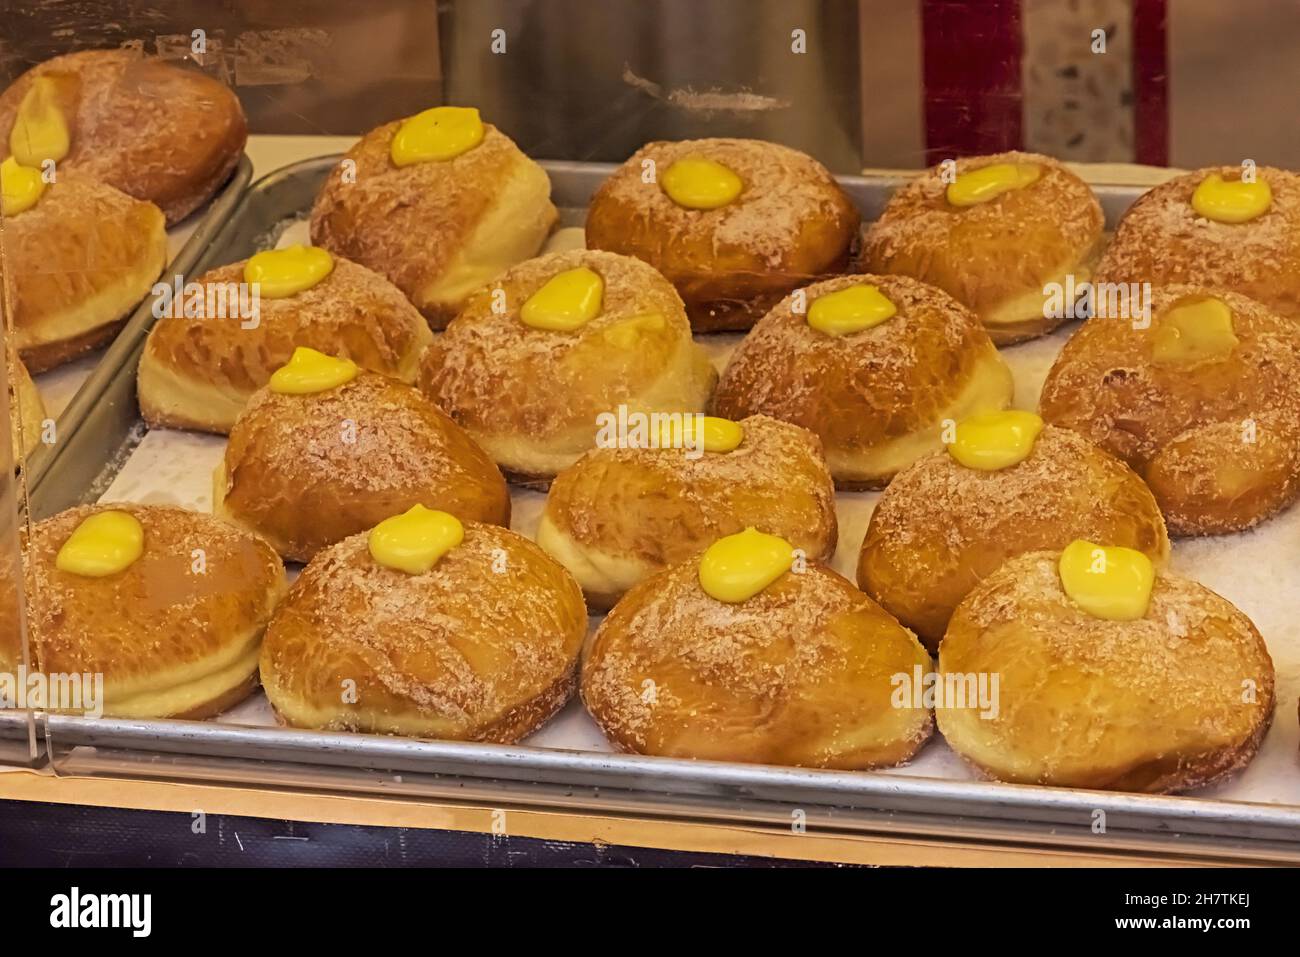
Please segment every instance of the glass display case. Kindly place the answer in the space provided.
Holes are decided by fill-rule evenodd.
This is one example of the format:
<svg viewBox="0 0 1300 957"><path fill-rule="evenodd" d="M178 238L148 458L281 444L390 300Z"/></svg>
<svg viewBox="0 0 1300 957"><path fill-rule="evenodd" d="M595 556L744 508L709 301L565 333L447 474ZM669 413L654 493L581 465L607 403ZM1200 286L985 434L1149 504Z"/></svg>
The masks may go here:
<svg viewBox="0 0 1300 957"><path fill-rule="evenodd" d="M395 797L551 814L747 827L764 854L808 833L861 838L865 860L1007 859L1300 861L1300 635L1291 606L1300 580L1284 557L1300 531L1296 372L1300 372L1300 142L1285 117L1300 14L1279 0L1236 11L1208 0L905 0L460 0L347 4L180 1L164 7L36 3L8 14L0 41L3 322L12 439L0 470L0 763L57 778L236 784L291 793Z"/></svg>

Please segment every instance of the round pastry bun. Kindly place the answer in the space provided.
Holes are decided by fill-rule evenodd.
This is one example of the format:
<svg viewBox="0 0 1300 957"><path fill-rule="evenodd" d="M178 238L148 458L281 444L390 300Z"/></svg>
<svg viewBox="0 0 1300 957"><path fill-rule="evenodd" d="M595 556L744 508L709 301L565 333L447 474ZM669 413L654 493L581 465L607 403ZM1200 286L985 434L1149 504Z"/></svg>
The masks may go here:
<svg viewBox="0 0 1300 957"><path fill-rule="evenodd" d="M155 323L145 344L138 371L137 388L142 417L153 428L166 427L228 433L253 392L266 384L275 370L289 361L296 346L306 346L332 356L349 358L362 367L414 384L421 352L433 338L424 319L396 287L375 272L337 256L329 276L311 288L284 298L259 297L256 316L239 316L239 309L222 308L221 294L243 282L244 261L213 269L196 280L220 316L185 317L179 308Z"/></svg>
<svg viewBox="0 0 1300 957"><path fill-rule="evenodd" d="M246 121L238 98L227 86L204 74L122 49L83 51L55 57L26 71L0 95L0 158L9 155L9 136L21 104L34 80L41 76L53 80L58 105L69 126L70 153L57 163L60 179L64 172L83 174L160 207L169 226L179 221L212 197L237 165L247 139Z"/></svg>
<svg viewBox="0 0 1300 957"><path fill-rule="evenodd" d="M978 585L957 608L939 651L940 677L998 675L996 716L981 716L981 707L937 708L938 727L949 745L969 762L998 780L1068 787L1163 793L1198 788L1242 768L1254 755L1271 721L1274 707L1274 670L1267 648L1252 622L1228 601L1198 583L1158 573L1145 617L1130 622L1090 616L1063 592L1057 568L1059 552L1034 552L1012 559Z"/></svg>
<svg viewBox="0 0 1300 957"><path fill-rule="evenodd" d="M833 484L816 436L804 429L764 416L752 416L739 423L745 432L741 444L731 452L717 453L681 448L603 448L589 452L553 480L536 535L537 543L568 568L583 588L589 607L607 609L632 585L666 567L688 559L718 539L752 526L784 538L810 558L829 562L835 550L837 534Z"/></svg>
<svg viewBox="0 0 1300 957"><path fill-rule="evenodd" d="M777 301L799 286L846 270L852 258L860 221L858 211L827 169L807 154L774 143L745 139L707 139L648 143L617 169L594 194L587 214L586 232L588 247L634 256L654 266L679 290L695 331L747 330ZM713 210L687 209L676 204L662 189L657 178L675 162L686 157L709 159L730 168L743 182L743 191L733 203ZM655 180L645 182L646 164L654 164Z"/></svg>
<svg viewBox="0 0 1300 957"><path fill-rule="evenodd" d="M941 288L978 314L996 344L1007 344L1042 335L1065 320L1047 315L1045 285L1073 277L1076 284L1088 281L1101 245L1104 221L1101 207L1087 184L1057 160L1039 154L1010 152L955 160L955 170L941 163L900 188L891 198L880 218L866 230L861 260L865 272L904 274ZM945 192L953 176L998 164L1037 164L1042 170L1036 181L974 206L958 207L948 203Z"/></svg>
<svg viewBox="0 0 1300 957"><path fill-rule="evenodd" d="M520 151L513 141L488 123L481 144L449 160L395 167L390 158L391 141L403 122L399 119L372 130L354 145L327 178L312 207L311 241L386 276L412 301L434 329L443 329L460 310L469 294L517 263L536 255L559 216L550 199L550 181L544 170Z"/></svg>
<svg viewBox="0 0 1300 957"><path fill-rule="evenodd" d="M1123 215L1096 271L1095 283L1189 284L1235 292L1262 302L1274 312L1289 319L1300 319L1300 174L1263 165L1255 169L1257 179L1270 185L1273 203L1264 214L1248 222L1236 224L1216 222L1200 215L1191 205L1192 194L1206 177L1216 172L1225 178L1240 178L1241 166L1203 168L1174 178L1144 193Z"/></svg>
<svg viewBox="0 0 1300 957"><path fill-rule="evenodd" d="M11 356L9 363L9 407L11 431L11 448L13 464L17 467L40 445L46 415L42 399L27 369L19 359Z"/></svg>
<svg viewBox="0 0 1300 957"><path fill-rule="evenodd" d="M231 431L224 458L214 477L214 512L265 537L285 559L305 563L322 549L419 504L451 513L460 519L508 525L511 504L506 483L492 461L452 420L410 386L376 373L362 372L351 381L327 391L302 395L280 394L264 388L255 393Z"/></svg>
<svg viewBox="0 0 1300 957"><path fill-rule="evenodd" d="M580 689L585 706L612 744L625 751L674 757L858 770L899 764L911 758L932 733L932 715L926 708L895 704L896 676L905 675L908 682L932 670L931 660L914 636L842 577L816 562L786 574L747 601L731 605L710 597L699 585L698 559L673 566L634 586L606 617L592 639L584 659Z"/></svg>
<svg viewBox="0 0 1300 957"><path fill-rule="evenodd" d="M620 405L633 412L702 412L718 376L704 351L694 343L680 299L665 278L640 260L599 251L577 250L544 255L510 269L494 284L473 294L460 314L423 354L420 388L468 431L513 480L542 486L596 444L602 416L617 416ZM518 317L524 302L556 274L583 266L599 274L604 282L603 311L571 333L526 326Z"/></svg>
<svg viewBox="0 0 1300 957"><path fill-rule="evenodd" d="M875 285L895 306L898 313L874 327L835 337L811 328L805 316L794 312L795 297L787 297L762 319L736 349L721 378L713 402L715 414L734 419L764 413L818 433L838 489L880 488L898 471L941 445L942 422L1004 408L1011 402L1014 387L1011 374L974 314L941 291L904 276L840 276L806 288L806 301L859 284Z"/></svg>
<svg viewBox="0 0 1300 957"><path fill-rule="evenodd" d="M930 651L938 648L954 609L970 590L1009 559L1026 552L1065 547L1078 537L1142 550L1160 568L1169 558L1169 541L1161 513L1152 494L1139 477L1124 464L1072 431L1045 425L1024 462L991 472L960 465L946 450L925 457L895 477L876 504L860 552L857 574L858 586L919 636Z"/></svg>
<svg viewBox="0 0 1300 957"><path fill-rule="evenodd" d="M218 714L244 699L256 686L259 648L271 612L286 590L284 567L270 546L260 538L210 516L167 506L124 504L73 507L33 526L24 552L30 654L44 674L104 675L104 715L128 718L202 718ZM122 572L97 579L58 570L54 561L60 548L86 517L111 509L134 515L144 530L143 554Z"/></svg>
<svg viewBox="0 0 1300 957"><path fill-rule="evenodd" d="M587 620L580 589L569 574L532 542L502 527L466 522L463 541L423 574L412 575L379 565L368 552L368 534L353 535L321 552L301 573L270 624L261 657L261 677L269 700L282 722L298 727L507 743L519 741L549 720L572 696Z"/></svg>
<svg viewBox="0 0 1300 957"><path fill-rule="evenodd" d="M135 306L148 294L167 261L167 240L163 215L153 203L137 200L108 185L60 170L56 182L49 185L33 207L5 219L4 264L12 307L13 343L30 372L41 372L67 362L110 341Z"/></svg>
<svg viewBox="0 0 1300 957"><path fill-rule="evenodd" d="M1065 345L1048 374L1040 399L1040 411L1046 421L1076 430L1129 464L1147 480L1174 535L1222 534L1252 527L1292 503L1300 492L1300 344L1294 322L1245 297L1200 286L1165 286L1152 289L1150 326L1137 329L1129 318L1097 316L1083 324ZM1237 345L1222 359L1189 365L1156 362L1152 347L1167 311L1186 301L1214 297L1229 305Z"/></svg>

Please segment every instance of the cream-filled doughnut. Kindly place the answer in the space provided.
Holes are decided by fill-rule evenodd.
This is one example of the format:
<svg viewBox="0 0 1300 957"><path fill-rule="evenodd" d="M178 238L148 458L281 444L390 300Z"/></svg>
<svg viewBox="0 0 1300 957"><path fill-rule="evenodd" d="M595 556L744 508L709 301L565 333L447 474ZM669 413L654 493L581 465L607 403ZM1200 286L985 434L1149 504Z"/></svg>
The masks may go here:
<svg viewBox="0 0 1300 957"><path fill-rule="evenodd" d="M434 329L442 329L459 312L469 295L510 267L538 253L559 215L550 199L550 181L544 170L521 152L509 137L480 119L476 109L439 107L373 129L351 148L325 181L311 212L311 241L386 276L416 305Z"/></svg>
<svg viewBox="0 0 1300 957"><path fill-rule="evenodd" d="M594 446L605 423L620 416L703 412L717 376L705 352L693 342L681 301L670 284L651 267L634 258L597 251L581 250L544 255L515 267L473 295L460 315L425 352L421 374L422 390L470 433L512 479L543 484Z"/></svg>
<svg viewBox="0 0 1300 957"><path fill-rule="evenodd" d="M940 446L944 422L1008 406L1014 393L1011 374L975 315L944 292L904 276L842 276L817 283L786 298L761 320L735 351L720 380L712 406L717 415L735 419L761 413L799 425L819 435L837 488L880 488L897 472Z"/></svg>
<svg viewBox="0 0 1300 957"><path fill-rule="evenodd" d="M264 536L286 560L307 561L321 550L417 503L449 512L460 518L504 525L509 523L510 501L505 481L491 460L462 429L412 387L394 379L358 369L357 364L298 347L291 362L273 375L268 385L255 394L232 428L223 460L214 477L214 512Z"/></svg>
<svg viewBox="0 0 1300 957"><path fill-rule="evenodd" d="M1089 281L1100 249L1104 219L1100 205L1088 186L1059 161L1037 154L1013 152L943 162L900 188L864 237L862 260L866 272L904 274L941 288L978 314L996 344L1010 343L1044 334L1065 320L1065 310L1053 311L1049 283L1064 287Z"/></svg>

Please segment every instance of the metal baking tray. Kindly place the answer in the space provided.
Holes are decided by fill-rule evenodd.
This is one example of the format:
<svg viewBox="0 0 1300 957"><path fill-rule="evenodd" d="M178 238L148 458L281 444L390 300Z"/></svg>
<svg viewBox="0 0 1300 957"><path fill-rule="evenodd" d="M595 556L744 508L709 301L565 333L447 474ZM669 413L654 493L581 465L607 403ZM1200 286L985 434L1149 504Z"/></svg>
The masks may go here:
<svg viewBox="0 0 1300 957"><path fill-rule="evenodd" d="M62 498L60 492L86 487L94 478L83 473L93 467L96 475L122 444L122 425L129 427L126 408L119 405L105 411L102 407L128 355L137 356L153 320L153 297L149 296L135 310L122 329L105 350L103 356L56 420L57 443L51 446L38 446L26 463L26 481L31 502L42 501L47 511L33 517L40 518L76 503ZM160 281L167 281L173 274L190 275L232 213L252 178L252 165L247 155L241 155L238 165L213 199L194 215L200 218L194 231L164 269ZM121 413L116 419L110 413Z"/></svg>
<svg viewBox="0 0 1300 957"><path fill-rule="evenodd" d="M1209 798L1152 796L910 776L880 772L847 772L698 761L517 745L507 746L172 720L136 720L40 715L37 722L58 771L287 786L396 795L419 794L488 805L554 806L788 827L801 816L810 827L887 836L887 840L957 841L1038 848L1087 846L1100 853L1300 862L1300 807ZM80 426L56 463L33 483L31 509L37 519L80 501L94 501L144 433L135 398L135 369L153 314L143 306L79 397ZM193 275L271 246L285 223L308 210L321 182L339 157L325 156L285 167L255 182L191 268ZM563 225L581 225L590 195L614 167L608 164L545 162ZM876 218L900 178L838 177L867 220ZM1096 189L1110 226L1143 190L1105 185ZM0 715L0 736L23 730ZM1294 720L1291 707L1279 702L1277 721Z"/></svg>

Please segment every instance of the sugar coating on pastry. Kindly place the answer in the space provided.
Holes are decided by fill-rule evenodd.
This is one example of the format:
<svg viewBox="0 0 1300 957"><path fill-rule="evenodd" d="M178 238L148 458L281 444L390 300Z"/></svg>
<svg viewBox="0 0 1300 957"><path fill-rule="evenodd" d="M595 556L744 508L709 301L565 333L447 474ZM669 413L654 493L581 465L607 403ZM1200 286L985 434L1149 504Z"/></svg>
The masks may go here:
<svg viewBox="0 0 1300 957"><path fill-rule="evenodd" d="M1300 494L1300 377L1300 345L1293 322L1252 299L1209 287L1174 285L1152 289L1150 325L1139 329L1128 318L1099 316L1083 324L1062 349L1046 379L1039 404L1045 420L1076 430L1131 465L1151 485L1173 534L1212 534L1242 530L1270 517ZM1157 362L1154 350L1170 311L1182 304L1216 298L1230 308L1233 345L1225 354L1191 362Z"/></svg>
<svg viewBox="0 0 1300 957"><path fill-rule="evenodd" d="M231 314L226 317L168 315L156 322L146 342L139 369L138 390L142 415L150 427L175 427L227 433L253 392L267 383L272 373L289 360L295 347L306 346L332 356L351 359L364 368L414 384L420 354L433 337L424 319L396 287L373 271L335 255L330 274L312 287L285 298L259 297L254 318ZM243 282L246 260L210 270L195 281L218 306L217 293Z"/></svg>
<svg viewBox="0 0 1300 957"><path fill-rule="evenodd" d="M575 575L593 605L606 608L636 582L665 567L687 559L717 539L752 526L784 538L811 559L830 561L838 536L833 484L815 434L761 414L740 421L745 436L739 446L728 453L696 452L681 448L603 448L589 452L558 476L551 485L536 540Z"/></svg>
<svg viewBox="0 0 1300 957"><path fill-rule="evenodd" d="M693 342L680 299L670 284L652 268L634 258L599 251L579 250L545 255L516 266L470 298L462 312L423 354L420 388L461 425L512 477L547 480L595 446L601 415L617 415L620 405L639 412L702 412L717 376L706 354ZM556 274L584 266L604 280L601 313L571 333L535 328L520 321L522 305Z"/></svg>
<svg viewBox="0 0 1300 957"><path fill-rule="evenodd" d="M898 311L880 324L843 336L830 336L811 327L805 315L794 312L795 296L787 297L771 310L739 344L721 378L712 404L716 414L735 419L761 413L802 426L820 435L836 486L843 489L882 487L894 473L941 445L942 423L980 412L1006 408L1014 393L1011 374L974 314L945 293L905 276L841 276L804 289L808 307L819 297L861 284L876 286Z"/></svg>
<svg viewBox="0 0 1300 957"><path fill-rule="evenodd" d="M265 388L256 393L232 429L222 465L214 479L214 511L265 536L287 560L306 561L323 547L369 528L417 503L453 514L460 519L505 524L509 521L509 496L503 477L485 453L448 417L413 388L376 373L363 372L349 382L326 391L304 395L284 395Z"/></svg>
<svg viewBox="0 0 1300 957"><path fill-rule="evenodd" d="M30 649L35 663L47 674L104 674L104 714L123 717L205 717L222 712L248 695L256 686L257 659L263 632L273 609L286 590L284 567L272 548L259 537L210 516L177 508L149 505L115 504L76 507L33 525L24 555ZM128 568L107 577L88 577L60 570L54 562L61 547L86 518L109 509L127 512L143 527L143 552Z"/></svg>
<svg viewBox="0 0 1300 957"><path fill-rule="evenodd" d="M30 370L39 373L77 357L111 339L127 316L148 293L165 265L167 250L164 217L157 207L90 178L60 171L56 182L47 186L35 205L5 220L4 261L14 329L13 344Z"/></svg>
<svg viewBox="0 0 1300 957"><path fill-rule="evenodd" d="M859 223L859 213L827 169L810 156L779 144L747 139L704 139L672 142L659 141L646 144L607 179L593 196L586 223L588 246L639 257L658 269L677 287L697 331L749 328L774 303L793 288L847 268ZM660 187L660 177L679 159L702 157L723 164L743 181L744 189L735 201L712 211L678 206ZM645 182L647 164L653 164L654 180Z"/></svg>
<svg viewBox="0 0 1300 957"><path fill-rule="evenodd" d="M161 208L169 225L178 222L211 197L236 167L247 139L246 121L238 97L228 87L201 72L142 56L137 50L86 50L56 57L29 69L0 95L0 159L10 154L9 134L31 84L42 77L55 82L55 102L68 123L70 152L57 163L60 177L67 171L87 176Z"/></svg>
<svg viewBox="0 0 1300 957"><path fill-rule="evenodd" d="M1087 184L1056 159L1035 153L1010 152L955 160L955 166L939 164L898 189L878 220L866 230L861 260L865 272L905 274L941 288L977 313L996 343L1003 344L1042 335L1065 320L1045 314L1047 283L1065 284L1068 275L1078 284L1089 280L1101 242L1104 219L1100 205ZM953 177L998 164L1030 164L1039 168L1042 174L1030 184L1007 191L984 203L954 207L945 196Z"/></svg>
<svg viewBox="0 0 1300 957"><path fill-rule="evenodd" d="M938 647L954 608L970 590L1009 559L1026 552L1063 547L1078 538L1138 549L1160 566L1169 556L1169 542L1161 512L1149 489L1131 469L1073 431L1047 426L1038 436L1028 457L1018 464L998 470L967 469L944 450L924 458L894 477L875 507L859 554L858 585L933 649Z"/></svg>
<svg viewBox="0 0 1300 957"><path fill-rule="evenodd" d="M397 167L390 158L390 144L403 121L393 121L367 133L328 176L312 208L311 241L386 276L414 303L435 330L443 328L458 313L469 294L513 265L537 254L559 215L550 199L549 176L497 128L485 123L482 143L448 160Z"/></svg>
<svg viewBox="0 0 1300 957"><path fill-rule="evenodd" d="M1271 207L1261 215L1245 223L1219 223L1196 212L1191 198L1202 181L1212 174L1239 179L1243 168L1237 165L1202 169L1179 176L1144 193L1124 214L1098 266L1096 276L1097 283L1189 284L1239 293L1262 302L1278 314L1291 319L1300 318L1300 174L1263 165L1254 169L1257 180L1268 184L1272 195Z"/></svg>
<svg viewBox="0 0 1300 957"><path fill-rule="evenodd" d="M369 555L366 534L355 535L323 551L304 569L270 624L261 659L262 683L279 717L292 726L511 743L543 725L572 695L587 619L580 590L569 574L530 541L505 529L466 521L464 539L426 572L414 576L379 564Z"/></svg>
<svg viewBox="0 0 1300 957"><path fill-rule="evenodd" d="M1132 622L1092 617L1064 593L1057 570L1058 552L1035 552L1011 560L972 591L957 609L939 651L941 674L995 674L1000 678L996 717L981 717L979 707L937 708L938 725L948 744L971 763L1001 781L1162 793L1197 788L1239 770L1253 757L1271 720L1274 706L1274 671L1265 643L1250 620L1226 600L1198 583L1161 574L1156 578L1146 615Z"/></svg>
<svg viewBox="0 0 1300 957"><path fill-rule="evenodd" d="M700 587L698 561L691 559L635 585L604 620L592 640L582 669L581 694L586 707L612 744L625 751L676 757L863 770L907 761L932 732L932 715L922 707L895 706L896 675L910 680L931 670L930 658L912 634L839 575L813 562L802 572L791 571L748 600L734 605L713 599Z"/></svg>

